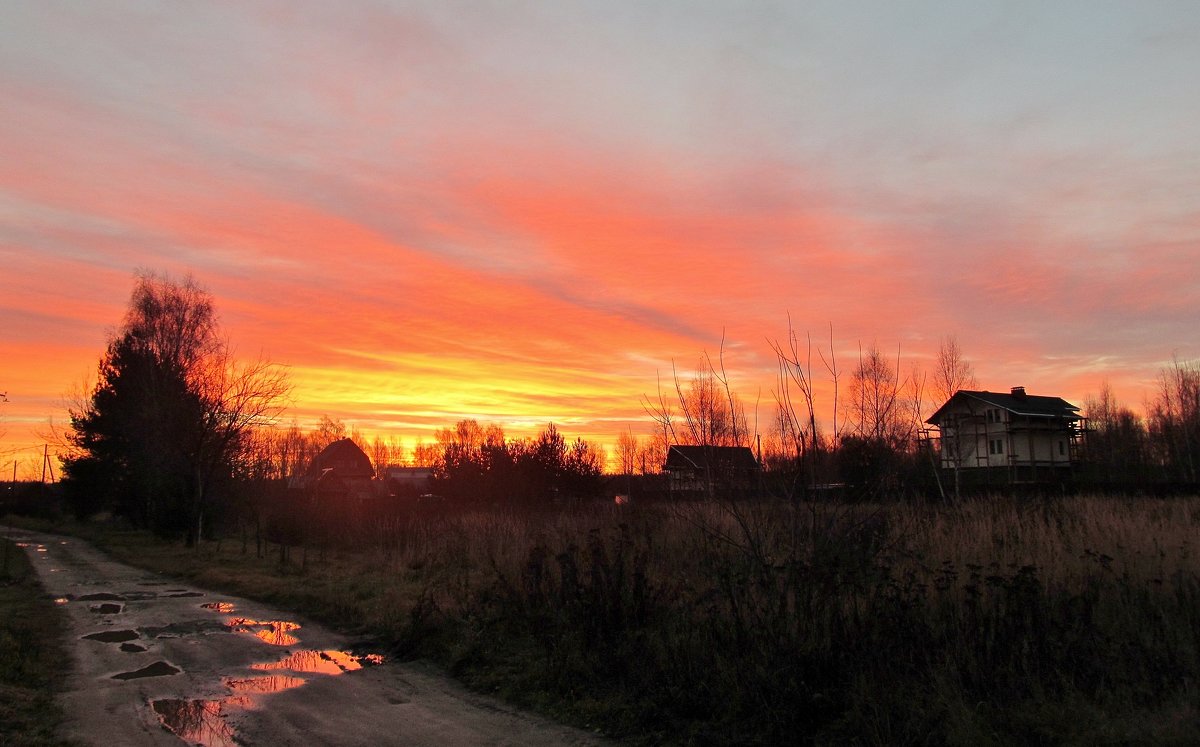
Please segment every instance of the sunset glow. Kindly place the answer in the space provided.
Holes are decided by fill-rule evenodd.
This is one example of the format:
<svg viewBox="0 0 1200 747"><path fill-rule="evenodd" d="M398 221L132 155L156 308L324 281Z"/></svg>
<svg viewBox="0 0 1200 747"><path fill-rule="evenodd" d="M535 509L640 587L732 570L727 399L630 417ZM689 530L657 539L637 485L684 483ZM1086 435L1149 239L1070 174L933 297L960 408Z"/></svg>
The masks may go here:
<svg viewBox="0 0 1200 747"><path fill-rule="evenodd" d="M308 427L327 414L366 434L400 437L408 448L464 417L501 424L511 436L532 435L551 421L564 433L610 444L625 430L650 432L640 398L722 345L734 387L769 422L776 366L769 344L794 328L835 344L846 362L871 343L927 366L942 336L955 335L985 389L1019 386L1081 404L1107 380L1123 403L1140 410L1165 361L1200 357L1200 155L1195 132L1200 116L1200 5L984 4L543 3L507 4L409 2L184 4L134 0L66 6L16 0L0 28L0 393L0 478L37 479L49 427L66 423L65 400L88 384L110 331L121 321L137 269L192 275L213 294L224 329L241 357L264 356L289 367L295 393L285 420Z"/></svg>

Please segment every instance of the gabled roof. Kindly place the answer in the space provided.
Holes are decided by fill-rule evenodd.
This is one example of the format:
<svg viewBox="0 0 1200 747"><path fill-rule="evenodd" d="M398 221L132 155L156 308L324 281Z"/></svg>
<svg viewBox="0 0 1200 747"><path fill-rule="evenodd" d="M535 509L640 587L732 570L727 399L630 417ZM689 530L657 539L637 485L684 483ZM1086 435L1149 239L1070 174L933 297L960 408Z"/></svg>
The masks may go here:
<svg viewBox="0 0 1200 747"><path fill-rule="evenodd" d="M709 466L727 470L759 470L759 465L751 449L747 447L713 446L678 446L671 446L668 452L665 468L666 471L677 470L704 469Z"/></svg>
<svg viewBox="0 0 1200 747"><path fill-rule="evenodd" d="M343 438L330 444L315 456L307 472L307 476L311 478L333 475L340 478L373 478L374 470L368 456L349 438Z"/></svg>
<svg viewBox="0 0 1200 747"><path fill-rule="evenodd" d="M984 391L959 390L925 422L937 426L943 414L954 405L965 402L978 402L991 407L1000 408L1021 416L1050 418L1079 419L1078 413L1080 408L1058 397L1031 395L1026 394L1019 388L1011 393L999 393Z"/></svg>

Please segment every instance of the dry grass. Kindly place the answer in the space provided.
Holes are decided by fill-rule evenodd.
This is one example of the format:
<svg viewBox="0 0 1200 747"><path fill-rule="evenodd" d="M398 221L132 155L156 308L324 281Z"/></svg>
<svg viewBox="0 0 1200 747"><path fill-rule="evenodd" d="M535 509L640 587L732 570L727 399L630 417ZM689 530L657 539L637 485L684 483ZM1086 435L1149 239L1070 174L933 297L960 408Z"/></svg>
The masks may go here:
<svg viewBox="0 0 1200 747"><path fill-rule="evenodd" d="M612 735L647 743L1028 743L1188 743L1200 729L1194 674L1200 670L1200 562L1190 545L1200 522L1200 499L1153 500L1081 497L1042 502L990 498L956 506L701 503L628 509L595 506L542 514L483 511L387 517L326 532L327 548L291 549L288 562L241 553L241 543L209 543L198 552L148 543L143 536L107 535L106 545L127 559L193 578L199 583L270 601L395 645L397 652L437 659L470 684L581 724L599 724Z"/></svg>
<svg viewBox="0 0 1200 747"><path fill-rule="evenodd" d="M24 553L7 540L0 539L3 563L0 567L0 744L38 746L69 745L56 734L63 715L53 699L55 686L64 676L67 663L60 638L63 630L61 615L36 581L36 576Z"/></svg>

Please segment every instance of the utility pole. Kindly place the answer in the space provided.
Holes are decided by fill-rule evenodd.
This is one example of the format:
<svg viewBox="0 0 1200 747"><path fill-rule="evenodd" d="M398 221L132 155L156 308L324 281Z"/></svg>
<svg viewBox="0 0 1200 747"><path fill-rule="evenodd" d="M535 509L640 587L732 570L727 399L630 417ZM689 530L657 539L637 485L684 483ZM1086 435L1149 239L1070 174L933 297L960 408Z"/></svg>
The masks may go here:
<svg viewBox="0 0 1200 747"><path fill-rule="evenodd" d="M50 479L54 480L54 465L50 464L50 444L44 443L42 446L42 484L46 484L46 471L50 470Z"/></svg>

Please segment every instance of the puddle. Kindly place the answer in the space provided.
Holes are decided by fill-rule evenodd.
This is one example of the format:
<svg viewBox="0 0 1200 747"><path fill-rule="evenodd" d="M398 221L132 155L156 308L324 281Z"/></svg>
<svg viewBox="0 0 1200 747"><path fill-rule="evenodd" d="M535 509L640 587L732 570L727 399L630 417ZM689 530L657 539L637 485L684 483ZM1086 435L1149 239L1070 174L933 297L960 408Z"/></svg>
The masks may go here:
<svg viewBox="0 0 1200 747"><path fill-rule="evenodd" d="M141 669L130 672L126 672L118 674L112 676L113 679L126 680L173 675L178 674L181 670L171 665L164 661L159 661Z"/></svg>
<svg viewBox="0 0 1200 747"><path fill-rule="evenodd" d="M225 684L236 693L249 694L278 692L302 686L306 683L305 679L297 677L284 675L269 675L266 676L226 680Z"/></svg>
<svg viewBox="0 0 1200 747"><path fill-rule="evenodd" d="M189 744L201 745L205 747L236 747L235 732L224 719L222 714L231 703L225 701L164 699L152 701L151 707L158 716L164 727Z"/></svg>
<svg viewBox="0 0 1200 747"><path fill-rule="evenodd" d="M172 623L165 626L140 628L139 631L148 638L177 638L194 635L205 635L213 633L228 633L230 629L217 620L199 620L181 623Z"/></svg>
<svg viewBox="0 0 1200 747"><path fill-rule="evenodd" d="M383 662L384 658L377 654L360 654L337 650L300 650L286 652L284 657L275 661L251 664L250 668L256 671L281 673L241 678L225 678L224 683L231 693L226 698L211 700L166 699L151 701L151 706L165 728L186 742L204 747L232 747L239 744L236 731L228 721L229 714L258 708L260 698L270 694L305 686L307 679L298 675L337 676ZM198 632L216 626L222 630L251 634L272 646L293 646L299 639L291 633L302 628L296 621L263 621L231 616L223 621L200 621L188 624L176 624L156 629L142 628L141 633L168 638L168 631L179 636L185 628L191 632ZM209 602L199 607L228 615L234 611L234 604L227 602Z"/></svg>
<svg viewBox="0 0 1200 747"><path fill-rule="evenodd" d="M104 603L97 605L93 605L89 607L89 610L94 613L101 614L117 614L121 613L123 609L123 605L115 603Z"/></svg>
<svg viewBox="0 0 1200 747"><path fill-rule="evenodd" d="M99 632L82 636L83 639L100 641L107 643L119 643L137 639L139 635L136 631L130 630L119 630L115 631L107 631Z"/></svg>
<svg viewBox="0 0 1200 747"><path fill-rule="evenodd" d="M30 543L26 542L18 542L14 545L19 548L26 548L31 546Z"/></svg>
<svg viewBox="0 0 1200 747"><path fill-rule="evenodd" d="M302 673L316 673L330 675L336 675L361 669L365 666L380 665L384 660L382 656L377 654L356 655L345 651L333 650L320 651L314 650L300 650L292 653L279 661L252 664L251 668L258 671L287 670Z"/></svg>
<svg viewBox="0 0 1200 747"><path fill-rule="evenodd" d="M238 679L226 679L224 683L233 693L219 700L200 700L164 699L152 701L150 705L164 726L185 742L206 747L234 747L239 744L234 728L226 721L226 717L232 712L254 709L258 704L258 696L279 692L302 686L306 683L302 678L279 675Z"/></svg>
<svg viewBox="0 0 1200 747"><path fill-rule="evenodd" d="M105 592L99 593L92 593L79 596L77 600L84 601L125 601L125 597L113 593Z"/></svg>
<svg viewBox="0 0 1200 747"><path fill-rule="evenodd" d="M138 644L128 643L122 643L120 650L127 653L138 653L147 651L147 648Z"/></svg>
<svg viewBox="0 0 1200 747"><path fill-rule="evenodd" d="M165 586L169 584L166 582L156 581L143 581L138 583L139 586Z"/></svg>
<svg viewBox="0 0 1200 747"><path fill-rule="evenodd" d="M63 605L68 604L71 600L70 596L64 597L57 597L53 599L54 604L59 605Z"/></svg>
<svg viewBox="0 0 1200 747"><path fill-rule="evenodd" d="M165 596L172 598L202 597L204 594L200 592L190 591L182 591L184 592L176 593L168 592Z"/></svg>
<svg viewBox="0 0 1200 747"><path fill-rule="evenodd" d="M289 633L292 631L299 630L301 626L297 623L289 621L258 621L245 618L232 618L225 624L237 632L244 632L251 633L270 645L281 646L289 646L297 644L300 640Z"/></svg>
<svg viewBox="0 0 1200 747"><path fill-rule="evenodd" d="M40 545L36 548L36 552L43 553L47 553L48 549L44 546Z"/></svg>
<svg viewBox="0 0 1200 747"><path fill-rule="evenodd" d="M128 592L122 592L122 597L127 601L142 601L154 599L158 597L158 594L154 592L144 591L132 591Z"/></svg>

